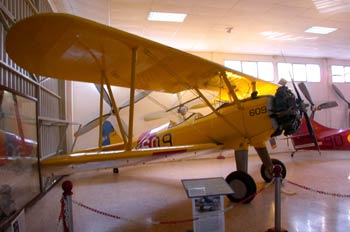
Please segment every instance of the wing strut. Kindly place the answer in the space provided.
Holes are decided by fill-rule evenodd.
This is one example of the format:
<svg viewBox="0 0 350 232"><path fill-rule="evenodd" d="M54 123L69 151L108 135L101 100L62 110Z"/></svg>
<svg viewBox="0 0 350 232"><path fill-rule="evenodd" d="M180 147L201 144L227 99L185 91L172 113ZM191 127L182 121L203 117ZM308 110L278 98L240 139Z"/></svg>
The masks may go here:
<svg viewBox="0 0 350 232"><path fill-rule="evenodd" d="M239 132L240 135L243 135L243 133L229 121L224 117L222 117L222 115L214 108L206 97L202 94L198 88L194 88L194 89L200 97L204 100L207 105L213 112L214 113L220 118L226 122L230 127Z"/></svg>
<svg viewBox="0 0 350 232"><path fill-rule="evenodd" d="M128 142L126 148L126 150L131 150L132 146L133 130L134 109L134 105L135 105L134 101L135 97L135 81L136 71L135 73L136 65L137 51L137 47L133 47L132 50L132 54L131 59L132 57L131 64L131 76L130 95L130 99L129 118L129 123Z"/></svg>
<svg viewBox="0 0 350 232"><path fill-rule="evenodd" d="M127 143L127 137L125 132L125 128L123 126L122 120L121 120L119 112L119 109L115 101L115 99L113 95L107 75L103 71L102 76L103 76L106 83L108 94L109 94L113 109L114 113L115 116L121 133L123 141L126 146ZM103 92L105 91L101 91L101 95L103 95ZM100 86L103 87L103 85ZM101 118L103 117L101 116L100 116ZM102 128L101 125L100 128ZM102 133L101 134L102 136Z"/></svg>
<svg viewBox="0 0 350 232"><path fill-rule="evenodd" d="M104 93L102 90L100 94L99 111L99 141L98 146L99 144L99 149L102 150L102 132L103 116L103 99ZM101 71L100 85L102 89L104 85L103 81L104 79L104 71Z"/></svg>
<svg viewBox="0 0 350 232"><path fill-rule="evenodd" d="M235 86L232 86L230 82L227 77L227 76L225 72L224 71L221 75L221 77L223 77L225 83L229 91L230 96L234 99L234 100L238 105L240 109L241 107L240 100L238 98L234 90L235 88Z"/></svg>
<svg viewBox="0 0 350 232"><path fill-rule="evenodd" d="M102 64L100 63L98 58L96 57L94 53L90 51L89 47L85 45L82 41L78 41L78 42L91 56L95 61L98 67L101 71L101 78L100 83L101 89L104 88L104 83L105 83L107 87L108 93L111 99L113 109L115 113L116 119L122 135L123 141L125 145L127 144L127 140L124 128L120 117L118 108L116 103L114 99L113 93L112 93L110 85L104 66L105 64L104 54L103 52L102 60ZM104 91L101 91L100 96L100 112L99 133L99 147L101 150L102 144L102 133L103 113L103 99Z"/></svg>
<svg viewBox="0 0 350 232"><path fill-rule="evenodd" d="M198 88L194 88L194 89L200 97L213 112L219 116L220 116L220 115L212 105L206 97L202 94Z"/></svg>

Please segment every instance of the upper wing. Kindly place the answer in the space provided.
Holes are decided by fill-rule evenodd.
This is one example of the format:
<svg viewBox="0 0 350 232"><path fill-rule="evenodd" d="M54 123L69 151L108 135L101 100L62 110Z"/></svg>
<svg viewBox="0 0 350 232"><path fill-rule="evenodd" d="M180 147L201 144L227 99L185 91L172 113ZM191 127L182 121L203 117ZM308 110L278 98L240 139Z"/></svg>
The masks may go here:
<svg viewBox="0 0 350 232"><path fill-rule="evenodd" d="M28 71L37 74L61 79L96 83L100 83L101 77L101 72L105 72L109 79L111 85L126 87L130 87L132 49L137 49L136 74L136 88L173 93L194 88L218 91L221 84L219 73L226 72L232 85L236 87L235 91L239 98L249 97L252 89L252 81L256 81L256 90L261 94L274 94L278 86L274 84L260 80L230 69L218 64L181 51L132 34L85 19L71 15L50 13L37 15L24 19L13 26L8 33L6 47L8 53L13 60Z"/></svg>

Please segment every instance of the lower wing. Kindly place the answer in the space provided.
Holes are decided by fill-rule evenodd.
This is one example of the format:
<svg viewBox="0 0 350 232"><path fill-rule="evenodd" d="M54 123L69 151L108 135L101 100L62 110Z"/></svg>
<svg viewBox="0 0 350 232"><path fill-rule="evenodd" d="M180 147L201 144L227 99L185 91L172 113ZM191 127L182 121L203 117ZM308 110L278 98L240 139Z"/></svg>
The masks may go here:
<svg viewBox="0 0 350 232"><path fill-rule="evenodd" d="M142 164L150 161L172 157L181 154L205 150L219 150L223 146L211 143L210 143L208 144L201 144L181 146L151 148L145 149L137 149L129 151L123 150L92 151L82 151L75 153L64 155L56 156L41 160L40 163L42 174L46 176L55 176L71 174L77 172L108 168L114 168Z"/></svg>

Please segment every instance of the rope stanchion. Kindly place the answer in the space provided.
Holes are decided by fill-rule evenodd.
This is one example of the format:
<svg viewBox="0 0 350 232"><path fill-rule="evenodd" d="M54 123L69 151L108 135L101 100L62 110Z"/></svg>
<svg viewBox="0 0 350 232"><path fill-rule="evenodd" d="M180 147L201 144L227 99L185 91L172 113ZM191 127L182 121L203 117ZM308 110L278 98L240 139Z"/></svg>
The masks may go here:
<svg viewBox="0 0 350 232"><path fill-rule="evenodd" d="M282 172L282 166L280 165L274 165L273 168L273 174L275 186L275 227L273 228L268 229L267 232L286 232L288 231L282 228L281 227L281 192Z"/></svg>
<svg viewBox="0 0 350 232"><path fill-rule="evenodd" d="M56 224L56 232L62 231L61 230L60 223L64 216L64 209L65 205L64 203L63 196L60 201L61 205L60 213Z"/></svg>
<svg viewBox="0 0 350 232"><path fill-rule="evenodd" d="M333 193L320 190L317 190L303 185L299 184L296 183L288 180L286 180L286 182L303 189L317 193L330 196L344 198L350 198L350 194L347 194Z"/></svg>
<svg viewBox="0 0 350 232"><path fill-rule="evenodd" d="M69 181L64 181L62 184L62 189L64 190L61 201L61 213L59 219L62 218L64 232L73 232L73 221L72 202L72 198L73 192L71 191L73 187L72 183Z"/></svg>

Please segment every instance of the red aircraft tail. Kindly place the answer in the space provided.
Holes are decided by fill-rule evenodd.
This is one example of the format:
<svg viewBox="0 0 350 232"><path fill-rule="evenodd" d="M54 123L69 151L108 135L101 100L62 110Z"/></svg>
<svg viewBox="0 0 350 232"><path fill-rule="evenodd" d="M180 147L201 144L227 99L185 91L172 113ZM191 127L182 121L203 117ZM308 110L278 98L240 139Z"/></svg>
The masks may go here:
<svg viewBox="0 0 350 232"><path fill-rule="evenodd" d="M321 150L350 150L350 129L340 129L330 128L323 125L317 122L312 119L310 119L317 141ZM298 132L290 137L294 145L295 150L317 150L316 147L312 141L312 139L309 134L308 131L305 119L303 118L301 125Z"/></svg>

